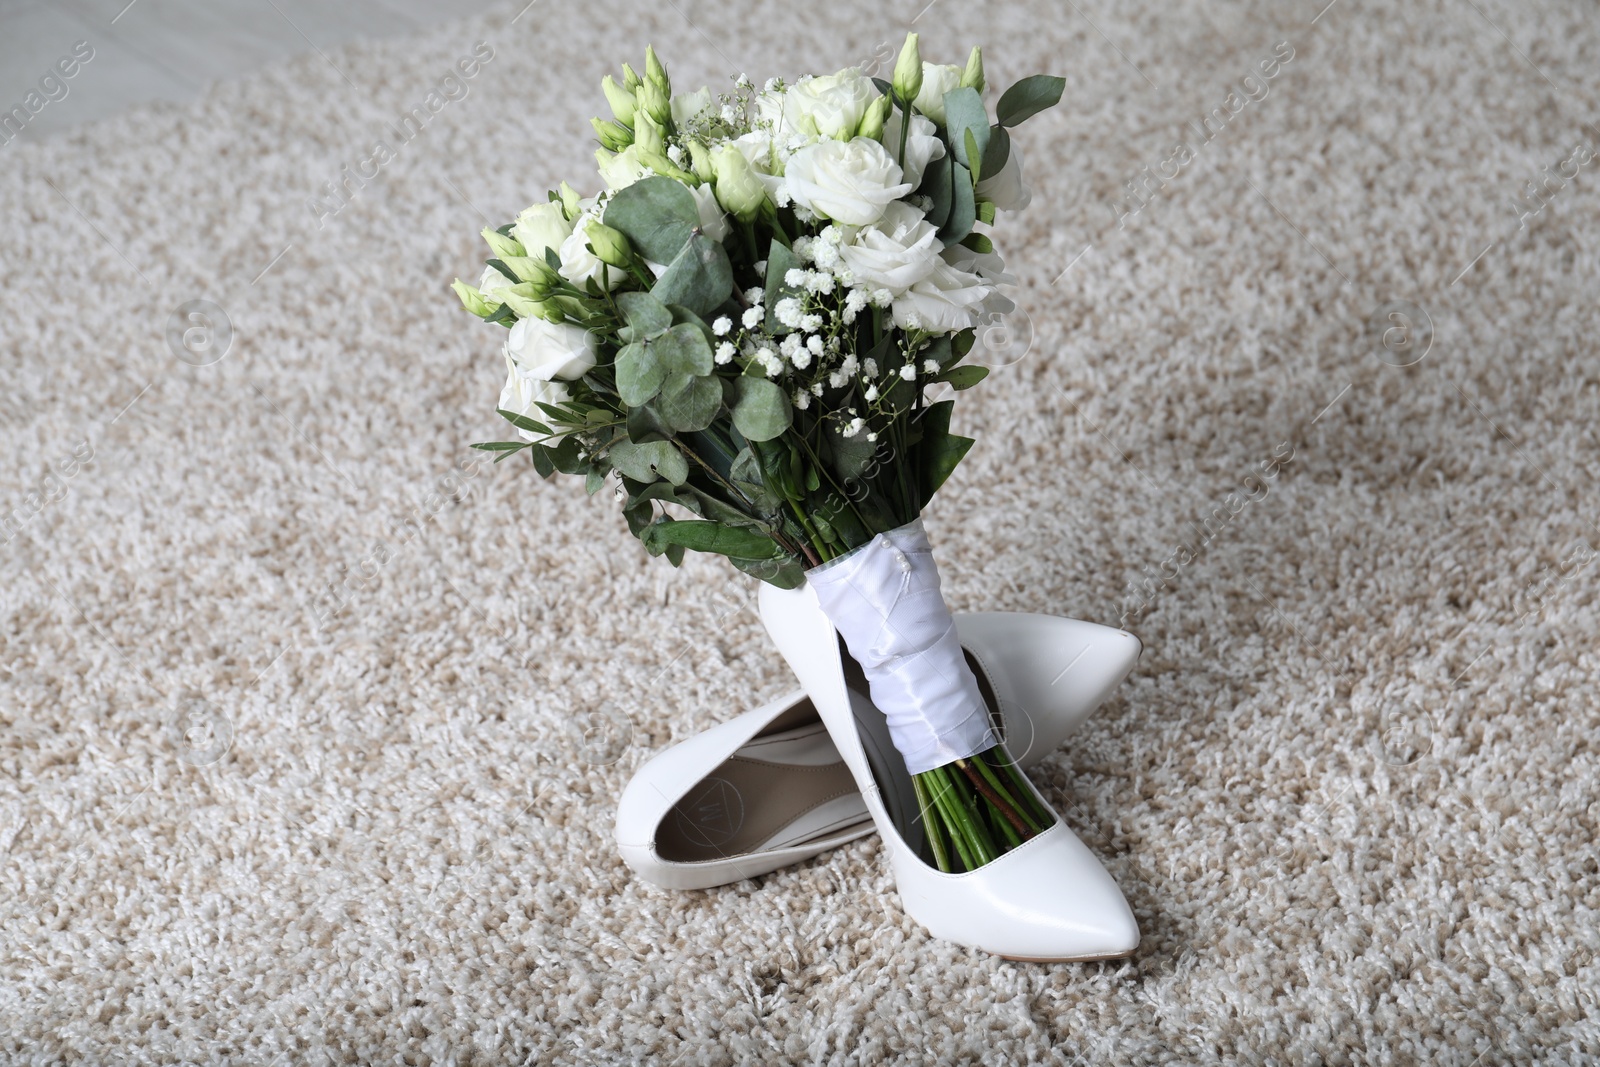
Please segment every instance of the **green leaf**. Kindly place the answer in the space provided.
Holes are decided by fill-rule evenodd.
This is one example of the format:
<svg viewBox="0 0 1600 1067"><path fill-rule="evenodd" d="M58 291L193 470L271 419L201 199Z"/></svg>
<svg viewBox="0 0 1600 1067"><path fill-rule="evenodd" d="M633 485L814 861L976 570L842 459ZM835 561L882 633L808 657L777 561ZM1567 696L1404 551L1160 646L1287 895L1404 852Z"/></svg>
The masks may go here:
<svg viewBox="0 0 1600 1067"><path fill-rule="evenodd" d="M532 446L529 442L489 442L485 443L474 443L470 447L475 449L493 452L514 452Z"/></svg>
<svg viewBox="0 0 1600 1067"><path fill-rule="evenodd" d="M972 178L975 185L982 180L982 164L983 154L977 142L973 132L969 127L964 133L965 156L972 173Z"/></svg>
<svg viewBox="0 0 1600 1067"><path fill-rule="evenodd" d="M711 374L714 368L713 352L702 331L692 324L685 323L672 326L664 335L650 344L650 348L656 360L670 371L686 375L704 376Z"/></svg>
<svg viewBox="0 0 1600 1067"><path fill-rule="evenodd" d="M529 454L535 466L537 473L543 478L551 478L555 472L555 468L547 449L540 447L534 447L529 450Z"/></svg>
<svg viewBox="0 0 1600 1067"><path fill-rule="evenodd" d="M920 421L923 436L917 451L917 473L921 491L921 505L924 509L974 443L972 439L953 435L949 431L950 418L954 403L951 399L931 405L925 409Z"/></svg>
<svg viewBox="0 0 1600 1067"><path fill-rule="evenodd" d="M671 178L656 176L643 179L616 193L606 207L602 222L624 233L646 259L659 263L668 263L679 254L699 223L699 214L694 198L686 186Z"/></svg>
<svg viewBox="0 0 1600 1067"><path fill-rule="evenodd" d="M748 527L730 527L714 521L702 520L681 521L668 519L659 519L646 532L646 538L662 544L680 545L688 549L750 560L774 559L783 555L781 548L768 536Z"/></svg>
<svg viewBox="0 0 1600 1067"><path fill-rule="evenodd" d="M605 484L605 472L598 468L591 468L586 475L586 491L591 496L598 492Z"/></svg>
<svg viewBox="0 0 1600 1067"><path fill-rule="evenodd" d="M991 254L994 250L993 242L988 236L975 232L967 235L959 244L981 255Z"/></svg>
<svg viewBox="0 0 1600 1067"><path fill-rule="evenodd" d="M732 411L734 425L744 437L753 442L770 441L782 435L790 426L793 416L792 404L781 388L769 380L746 376L739 379L739 399Z"/></svg>
<svg viewBox="0 0 1600 1067"><path fill-rule="evenodd" d="M948 91L943 98L946 106L948 136L957 160L971 170L975 170L974 161L981 161L990 136L990 120L980 95L975 88L965 87ZM965 138L969 132L976 143L976 150L969 149Z"/></svg>
<svg viewBox="0 0 1600 1067"><path fill-rule="evenodd" d="M935 381L948 383L957 391L963 390L973 387L987 377L990 371L989 367L978 365L961 365L949 369L936 377Z"/></svg>
<svg viewBox="0 0 1600 1067"><path fill-rule="evenodd" d="M1022 79L1005 91L997 105L997 116L1000 126L1014 127L1032 116L1057 104L1060 100L1065 88L1065 78L1043 75L1036 75Z"/></svg>
<svg viewBox="0 0 1600 1067"><path fill-rule="evenodd" d="M698 315L709 314L730 297L733 287L732 269L724 246L702 234L694 234L668 264L667 269L651 290L651 294L662 303L682 305Z"/></svg>
<svg viewBox="0 0 1600 1067"><path fill-rule="evenodd" d="M673 315L667 306L648 293L633 291L620 294L616 300L624 319L633 330L631 340L643 340L656 338L670 328L673 322Z"/></svg>
<svg viewBox="0 0 1600 1067"><path fill-rule="evenodd" d="M573 474L584 473L588 467L588 462L581 457L579 442L573 436L566 436L559 439L556 444L545 448L549 455L555 469L564 474Z"/></svg>
<svg viewBox="0 0 1600 1067"><path fill-rule="evenodd" d="M924 179L919 191L921 195L929 197L933 202L926 215L927 221L940 228L950 215L954 184L953 173L955 162L953 156L946 156L930 163L926 170Z"/></svg>
<svg viewBox="0 0 1600 1067"><path fill-rule="evenodd" d="M636 443L644 443L650 441L664 439L672 433L672 428L660 416L652 403L631 407L626 418L627 438Z"/></svg>
<svg viewBox="0 0 1600 1067"><path fill-rule="evenodd" d="M986 224L993 224L996 212L995 205L991 202L986 200L977 205L977 220Z"/></svg>
<svg viewBox="0 0 1600 1067"><path fill-rule="evenodd" d="M949 215L939 230L939 236L946 246L957 243L970 232L977 217L975 200L971 174L963 164L955 163L953 167L951 207Z"/></svg>
<svg viewBox="0 0 1600 1067"><path fill-rule="evenodd" d="M549 427L526 416L503 409L496 409L497 413L520 429L545 436L550 436L553 432Z"/></svg>
<svg viewBox="0 0 1600 1067"><path fill-rule="evenodd" d="M765 328L768 333L780 335L790 332L791 328L780 323L776 316L776 306L781 299L798 295L799 290L787 285L785 279L789 270L800 265L790 248L775 239L769 251L764 289L764 297L766 308Z"/></svg>
<svg viewBox="0 0 1600 1067"><path fill-rule="evenodd" d="M982 154L979 172L986 177L998 174L1008 161L1010 152L1010 137L1005 127L997 124L991 127L989 143Z"/></svg>
<svg viewBox="0 0 1600 1067"><path fill-rule="evenodd" d="M701 377L675 372L668 379L657 402L661 417L680 433L703 430L712 423L722 408L722 391L719 381L711 377Z"/></svg>
<svg viewBox="0 0 1600 1067"><path fill-rule="evenodd" d="M652 346L636 341L625 346L619 351L615 361L616 379L618 393L623 402L631 407L637 407L647 403L658 394L667 377L668 369Z"/></svg>
<svg viewBox="0 0 1600 1067"><path fill-rule="evenodd" d="M610 447L609 456L613 465L625 475L643 484L662 478L674 485L682 485L688 479L688 463L680 450L669 441L654 441L645 443L619 442Z"/></svg>

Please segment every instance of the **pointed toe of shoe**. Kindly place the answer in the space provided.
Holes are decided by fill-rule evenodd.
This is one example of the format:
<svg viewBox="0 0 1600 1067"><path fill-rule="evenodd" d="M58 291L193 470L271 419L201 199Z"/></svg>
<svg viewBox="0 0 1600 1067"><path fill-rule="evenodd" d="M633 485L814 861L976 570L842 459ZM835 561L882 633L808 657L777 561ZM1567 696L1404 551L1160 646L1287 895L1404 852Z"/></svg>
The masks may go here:
<svg viewBox="0 0 1600 1067"><path fill-rule="evenodd" d="M899 864L897 879L905 906L934 935L1010 959L1037 962L1067 962L1122 958L1135 952L1140 937L1136 919L1114 879L1068 827L1059 822L1048 831L975 871L957 875L942 874L920 864Z"/></svg>
<svg viewBox="0 0 1600 1067"><path fill-rule="evenodd" d="M1017 613L976 613L955 618L961 640L992 682L1005 726L1007 747L1020 764L1028 767L1055 750L1124 680L1141 655L1142 644L1131 632L1064 617Z"/></svg>

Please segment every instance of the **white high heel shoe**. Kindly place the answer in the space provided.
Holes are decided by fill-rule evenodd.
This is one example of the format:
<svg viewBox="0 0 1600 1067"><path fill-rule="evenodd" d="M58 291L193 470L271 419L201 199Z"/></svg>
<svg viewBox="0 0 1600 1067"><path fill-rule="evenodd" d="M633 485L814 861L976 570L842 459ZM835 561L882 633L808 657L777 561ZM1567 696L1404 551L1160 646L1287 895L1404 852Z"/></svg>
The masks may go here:
<svg viewBox="0 0 1600 1067"><path fill-rule="evenodd" d="M920 858L920 842L907 842L900 827L915 835L917 806L904 762L890 740L884 716L870 701L864 680L809 585L787 592L765 584L760 591L760 615L769 632L798 677L852 775L884 843L905 910L937 937L1013 959L1039 963L1119 958L1133 953L1140 940L1136 921L1115 881L1059 817L1045 830L976 870L958 874L942 872ZM1051 810L1043 797L1027 783L1040 809Z"/></svg>
<svg viewBox="0 0 1600 1067"><path fill-rule="evenodd" d="M636 771L619 803L615 835L623 858L643 879L669 889L705 889L760 875L810 858L876 830L866 803L805 690L797 690L660 752ZM1047 756L1103 702L1133 667L1142 649L1137 638L1124 631L1068 618L1018 613L977 613L955 616L960 640L983 692L998 715L1000 732L1018 765L1027 768Z"/></svg>

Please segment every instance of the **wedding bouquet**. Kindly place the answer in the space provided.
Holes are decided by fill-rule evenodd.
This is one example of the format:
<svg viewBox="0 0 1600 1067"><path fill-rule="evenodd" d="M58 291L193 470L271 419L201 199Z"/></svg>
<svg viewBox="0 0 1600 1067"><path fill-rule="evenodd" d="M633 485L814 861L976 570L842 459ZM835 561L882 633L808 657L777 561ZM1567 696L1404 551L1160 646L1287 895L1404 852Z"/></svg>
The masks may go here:
<svg viewBox="0 0 1600 1067"><path fill-rule="evenodd" d="M975 48L964 67L924 63L913 33L889 82L853 70L756 87L742 75L729 92L672 94L667 72L650 49L642 76L629 67L602 82L613 118L594 119L603 192L587 197L567 183L503 227L483 231L493 255L478 285L454 284L467 310L510 331L503 347L508 376L497 407L521 439L475 445L504 458L525 451L540 475L581 475L592 495L613 481L627 525L649 552L679 563L687 550L718 553L741 570L784 589L811 583L865 672L913 780L928 852L941 871L974 870L1051 824L998 741L931 574L931 593L907 616L902 593L876 594L861 552L876 543L905 574L932 567L917 517L974 442L950 432L952 400L936 394L976 386L988 369L962 361L974 345L976 327L1013 308L997 287L1012 282L984 227L1030 200L1011 128L1061 99L1062 79L1027 77L999 96L993 119L985 108L982 53Z"/></svg>

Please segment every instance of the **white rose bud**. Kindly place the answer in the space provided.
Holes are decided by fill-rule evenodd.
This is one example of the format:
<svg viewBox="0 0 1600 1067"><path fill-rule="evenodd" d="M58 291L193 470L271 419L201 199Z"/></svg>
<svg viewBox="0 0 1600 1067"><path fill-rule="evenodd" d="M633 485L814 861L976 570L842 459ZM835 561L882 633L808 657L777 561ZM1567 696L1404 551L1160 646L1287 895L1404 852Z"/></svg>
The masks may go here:
<svg viewBox="0 0 1600 1067"><path fill-rule="evenodd" d="M839 248L844 263L854 274L857 282L875 288L887 288L897 295L925 278L934 270L943 248L935 226L928 222L921 211L901 200L888 205L881 219L875 225L858 230L853 242Z"/></svg>
<svg viewBox="0 0 1600 1067"><path fill-rule="evenodd" d="M722 207L742 221L749 222L756 217L766 197L765 189L746 157L736 146L724 145L715 150L713 161L715 172L715 195Z"/></svg>
<svg viewBox="0 0 1600 1067"><path fill-rule="evenodd" d="M872 224L883 216L886 205L907 195L914 187L902 182L903 172L881 143L867 138L856 138L848 142L824 141L806 147L795 153L787 162L784 185L792 200L817 214L847 225L864 226Z"/></svg>
<svg viewBox="0 0 1600 1067"><path fill-rule="evenodd" d="M515 369L524 375L541 380L574 380L581 377L596 365L597 340L587 329L568 323L553 323L541 318L525 318L517 321L510 330L504 350Z"/></svg>
<svg viewBox="0 0 1600 1067"><path fill-rule="evenodd" d="M791 128L837 140L848 140L855 136L869 105L880 95L873 83L856 68L849 68L835 74L819 77L804 78L788 90L784 99L784 117Z"/></svg>
<svg viewBox="0 0 1600 1067"><path fill-rule="evenodd" d="M519 214L512 228L512 235L522 246L525 256L542 262L547 248L559 248L570 234L572 228L566 217L563 205L553 202L546 202L530 206Z"/></svg>
<svg viewBox="0 0 1600 1067"><path fill-rule="evenodd" d="M960 87L964 70L959 66L925 63L921 88L914 101L916 109L926 115L942 127L947 122L944 94Z"/></svg>
<svg viewBox="0 0 1600 1067"><path fill-rule="evenodd" d="M559 382L537 378L522 371L507 354L508 377L499 398L498 408L547 424L548 416L537 407L537 403L558 404L568 399L568 389ZM518 427L516 431L524 440L537 443L546 439L544 435Z"/></svg>

